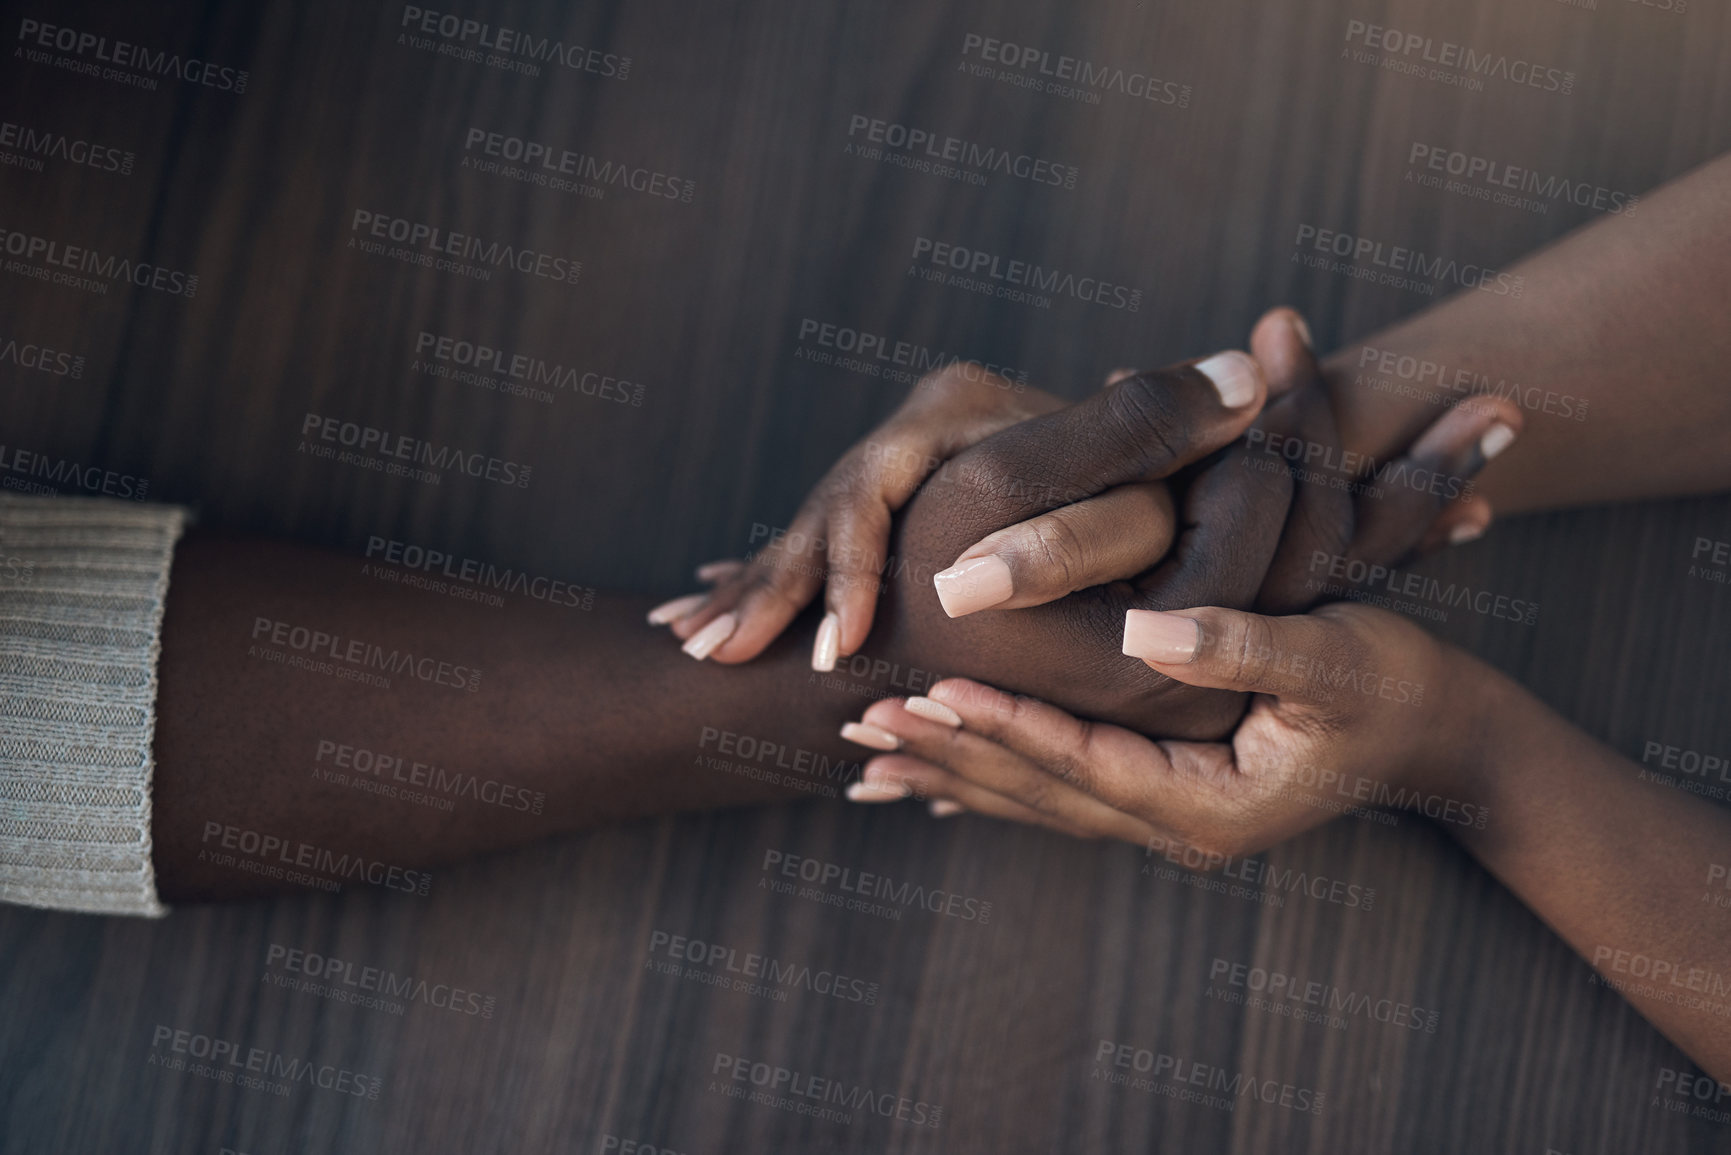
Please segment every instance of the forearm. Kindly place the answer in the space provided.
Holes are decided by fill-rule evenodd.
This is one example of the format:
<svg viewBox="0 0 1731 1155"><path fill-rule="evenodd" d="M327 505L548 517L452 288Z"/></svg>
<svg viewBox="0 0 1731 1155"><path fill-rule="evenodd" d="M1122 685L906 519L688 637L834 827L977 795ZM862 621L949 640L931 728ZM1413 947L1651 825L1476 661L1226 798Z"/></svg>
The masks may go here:
<svg viewBox="0 0 1731 1155"><path fill-rule="evenodd" d="M1709 163L1643 198L1631 214L1606 217L1505 270L1521 279L1521 297L1469 290L1335 352L1324 363L1345 449L1384 459L1415 437L1447 404L1470 393L1518 391L1527 420L1516 446L1483 471L1479 486L1501 513L1714 491L1731 487L1731 457L1722 450L1731 428L1731 390L1724 388L1731 357L1731 329L1724 320L1731 303L1731 156Z"/></svg>
<svg viewBox="0 0 1731 1155"><path fill-rule="evenodd" d="M285 544L194 537L177 551L163 632L153 797L154 862L165 901L221 897L308 885L279 877L344 856L407 872L587 826L666 812L837 794L856 773L859 757L835 736L842 721L858 712L860 697L811 676L808 631L799 625L758 661L730 669L694 661L644 622L645 599L601 594L590 611L516 595L493 608L365 575L359 558ZM268 851L245 832L284 840ZM331 638L313 650L312 630Z"/></svg>
<svg viewBox="0 0 1731 1155"><path fill-rule="evenodd" d="M1485 828L1450 827L1466 848L1568 942L1662 1032L1717 1078L1731 1081L1731 910L1704 900L1712 888L1729 897L1724 871L1731 862L1731 817L1715 806L1663 785L1640 781L1639 768L1566 722L1498 674L1486 688L1497 700L1476 767L1462 775L1460 790L1489 812Z"/></svg>

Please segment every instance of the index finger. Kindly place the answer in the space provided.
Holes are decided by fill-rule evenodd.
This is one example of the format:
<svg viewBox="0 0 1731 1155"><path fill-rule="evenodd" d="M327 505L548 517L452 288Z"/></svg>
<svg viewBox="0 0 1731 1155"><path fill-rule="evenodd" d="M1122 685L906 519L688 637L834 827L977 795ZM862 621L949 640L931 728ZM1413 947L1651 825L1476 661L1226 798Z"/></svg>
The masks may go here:
<svg viewBox="0 0 1731 1155"><path fill-rule="evenodd" d="M1266 396L1266 385L1257 361L1241 351L1227 351L1198 362L1134 374L1070 407L1004 429L956 459L956 467L984 476L988 482L1008 481L1028 486L1024 498L1031 514L1074 502L1127 482L1162 479L1233 441L1256 417Z"/></svg>

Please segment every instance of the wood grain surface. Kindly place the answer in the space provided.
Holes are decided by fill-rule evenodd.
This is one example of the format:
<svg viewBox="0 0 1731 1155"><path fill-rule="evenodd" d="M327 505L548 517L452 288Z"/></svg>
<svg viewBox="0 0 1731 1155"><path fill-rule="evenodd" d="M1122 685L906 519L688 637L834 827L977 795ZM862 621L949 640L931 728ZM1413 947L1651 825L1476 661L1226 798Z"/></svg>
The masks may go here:
<svg viewBox="0 0 1731 1155"><path fill-rule="evenodd" d="M1157 364L1238 344L1264 307L1296 304L1327 349L1436 299L1298 264L1293 237L1309 224L1498 268L1598 215L1590 205L1502 205L1409 181L1413 145L1434 145L1633 195L1731 147L1731 19L1722 3L1569 5L1550 0L1166 0L1063 3L472 3L456 14L594 50L595 72L543 63L538 77L423 48L408 40L400 3L6 4L0 119L131 153L129 174L58 159L0 165L0 227L198 275L194 297L112 283L103 294L0 272L0 334L83 357L76 379L0 363L0 442L148 480L151 497L194 504L203 520L359 551L378 534L603 587L679 593L694 563L751 549L754 527L782 525L827 463L899 402L903 384L805 358L807 320L1017 367L1042 386L1080 397L1112 366ZM630 1141L678 1152L1588 1152L1731 1151L1731 1125L1677 1115L1653 1091L1663 1068L1694 1068L1508 893L1423 821L1342 819L1258 857L1271 867L1349 883L1357 907L1268 886L1221 894L1163 874L1139 851L916 810L814 803L668 820L575 837L445 871L430 900L354 892L184 909L156 922L0 909L0 1148L22 1152L613 1151ZM1516 520L1426 570L1540 604L1535 627L1456 613L1433 628L1517 676L1562 713L1638 761L1647 741L1731 754L1731 591L1687 575L1695 537L1725 538L1731 501L1711 498ZM300 451L309 412L470 447L534 468L533 487L391 479ZM159 1023L379 1076L377 1100L304 1086L283 1097L149 1064ZM1137 289L1135 312L1058 296L1044 308L923 281L909 269L921 236ZM989 920L906 910L895 920L769 892L760 863L775 848L991 903ZM1419 33L1570 73L1567 93L1492 79L1479 91L1355 60L1344 36L1352 20ZM1218 958L1436 1012L1434 1034L1354 1015L1343 1030L1226 1003L1208 993ZM272 944L315 951L492 999L490 1017L411 1002L401 1016L272 985ZM362 251L357 210L583 262L575 285L495 267L486 281ZM25 53L28 19L246 70L244 94L167 77L152 92ZM1232 1110L1105 1082L1095 1056L1104 1040L1323 1094L1320 1114L1240 1097ZM1075 187L924 171L848 151L857 115L1075 167ZM608 184L601 199L465 166L472 130L531 140L691 184L690 201ZM728 1097L716 1056L740 1056L942 1109L937 1127L857 1108L845 1123ZM794 987L783 1002L649 967L657 930L858 980L871 1004ZM1159 100L1100 87L1097 104L971 73L976 35L1153 78ZM417 365L420 333L477 342L575 370L548 402L425 374ZM579 383L590 373L627 382L621 402Z"/></svg>

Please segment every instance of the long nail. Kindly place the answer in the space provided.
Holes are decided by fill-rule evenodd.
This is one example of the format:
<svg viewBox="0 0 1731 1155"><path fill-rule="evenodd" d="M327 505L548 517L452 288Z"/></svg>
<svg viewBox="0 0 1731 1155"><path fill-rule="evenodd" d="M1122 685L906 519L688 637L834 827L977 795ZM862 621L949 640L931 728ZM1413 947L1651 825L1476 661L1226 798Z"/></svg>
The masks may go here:
<svg viewBox="0 0 1731 1155"><path fill-rule="evenodd" d="M705 659L717 648L729 639L738 626L738 617L730 612L718 617L709 623L687 640L682 648L686 654L700 661Z"/></svg>
<svg viewBox="0 0 1731 1155"><path fill-rule="evenodd" d="M935 818L945 818L965 812L965 807L956 801L949 799L934 799L929 803L928 810L931 816Z"/></svg>
<svg viewBox="0 0 1731 1155"><path fill-rule="evenodd" d="M1448 533L1448 541L1450 545L1458 545L1468 543L1481 537L1484 532L1484 527L1473 523L1463 523L1453 526Z"/></svg>
<svg viewBox="0 0 1731 1155"><path fill-rule="evenodd" d="M1200 641L1200 623L1195 619L1160 611L1128 610L1126 614L1122 651L1126 655L1163 664L1180 664L1189 662L1195 657Z"/></svg>
<svg viewBox="0 0 1731 1155"><path fill-rule="evenodd" d="M841 727L840 735L844 740L882 751L894 751L901 747L901 739L888 731L872 724L850 722Z"/></svg>
<svg viewBox="0 0 1731 1155"><path fill-rule="evenodd" d="M858 781L849 785L845 792L850 801L862 803L878 803L896 801L909 797L909 791L904 786L873 783Z"/></svg>
<svg viewBox="0 0 1731 1155"><path fill-rule="evenodd" d="M745 563L736 559L722 559L698 566L695 577L700 581L712 584L732 575L744 567Z"/></svg>
<svg viewBox="0 0 1731 1155"><path fill-rule="evenodd" d="M904 702L904 710L926 719L953 728L960 728L964 722L961 716L947 705L925 697L911 697Z"/></svg>
<svg viewBox="0 0 1731 1155"><path fill-rule="evenodd" d="M812 670L820 672L830 672L834 670L838 659L840 634L839 616L834 611L825 615L821 622L815 638L811 662Z"/></svg>
<svg viewBox="0 0 1731 1155"><path fill-rule="evenodd" d="M1479 443L1479 451L1486 462L1490 461L1507 448L1515 439L1516 435L1514 430L1506 424L1499 422L1492 425L1482 436Z"/></svg>
<svg viewBox="0 0 1731 1155"><path fill-rule="evenodd" d="M649 624L655 626L665 625L684 618L700 609L709 599L710 595L705 592L684 596L665 602L649 611L647 618Z"/></svg>
<svg viewBox="0 0 1731 1155"><path fill-rule="evenodd" d="M956 618L995 606L1010 598L1013 591L1011 572L1006 562L994 553L964 561L935 575L934 584L940 601L948 617Z"/></svg>
<svg viewBox="0 0 1731 1155"><path fill-rule="evenodd" d="M1250 403L1255 398L1257 375L1256 363L1245 353L1238 351L1225 351L1199 362L1194 368L1207 378L1214 387L1223 405L1229 409L1235 409Z"/></svg>

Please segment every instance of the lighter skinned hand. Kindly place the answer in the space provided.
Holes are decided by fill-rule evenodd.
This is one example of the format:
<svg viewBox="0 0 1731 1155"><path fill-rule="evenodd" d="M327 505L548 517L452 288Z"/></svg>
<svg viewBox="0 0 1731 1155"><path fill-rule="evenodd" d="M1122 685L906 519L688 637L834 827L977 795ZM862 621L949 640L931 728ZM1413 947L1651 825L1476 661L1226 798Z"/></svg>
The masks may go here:
<svg viewBox="0 0 1731 1155"><path fill-rule="evenodd" d="M1161 673L1189 685L1253 694L1248 712L1225 742L1152 741L1119 726L1083 721L1045 703L958 678L936 684L926 698L882 701L865 712L864 722L896 738L900 749L872 759L851 795L857 801L888 801L918 790L940 817L965 810L1054 828L1077 836L1118 838L1158 850L1191 867L1209 868L1280 842L1353 806L1391 806L1435 814L1452 807L1454 820L1474 821L1458 787L1467 767L1476 764L1490 681L1475 661L1393 614L1354 604L1334 604L1306 615L1277 618L1218 608L1130 612L1124 649Z"/></svg>

